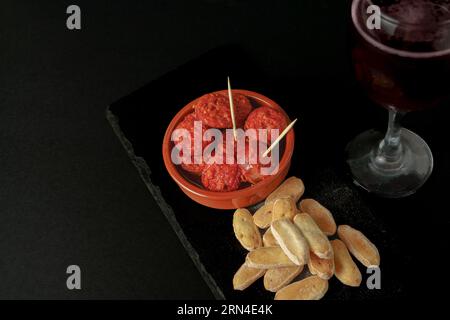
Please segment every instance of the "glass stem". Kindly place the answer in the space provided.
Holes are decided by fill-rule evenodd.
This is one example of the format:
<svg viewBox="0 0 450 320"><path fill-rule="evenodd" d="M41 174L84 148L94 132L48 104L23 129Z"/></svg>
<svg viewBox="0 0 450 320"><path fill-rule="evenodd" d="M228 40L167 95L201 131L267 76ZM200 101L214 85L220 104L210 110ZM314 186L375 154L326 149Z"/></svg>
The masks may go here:
<svg viewBox="0 0 450 320"><path fill-rule="evenodd" d="M373 164L377 169L385 171L396 170L402 165L403 155L404 155L403 148L401 140L401 132L402 128L400 122L403 117L405 113L399 112L389 108L389 119L388 128L386 134L384 138L380 143L376 152L375 157L373 160Z"/></svg>

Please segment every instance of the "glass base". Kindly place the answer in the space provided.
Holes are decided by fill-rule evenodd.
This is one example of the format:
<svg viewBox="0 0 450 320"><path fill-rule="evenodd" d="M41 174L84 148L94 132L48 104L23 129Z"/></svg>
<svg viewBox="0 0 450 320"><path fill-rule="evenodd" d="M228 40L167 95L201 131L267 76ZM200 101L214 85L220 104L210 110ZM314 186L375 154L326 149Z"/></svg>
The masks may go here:
<svg viewBox="0 0 450 320"><path fill-rule="evenodd" d="M384 139L384 134L373 130L366 131L358 136L348 144L346 149L347 155L347 161L356 184L370 192L384 197L395 198L405 197L414 193L424 184L431 174L433 167L433 157L430 149L424 140L414 133L402 127L400 137L400 142L402 145L403 155L400 160L395 163L384 163L377 157L377 153L380 142Z"/></svg>

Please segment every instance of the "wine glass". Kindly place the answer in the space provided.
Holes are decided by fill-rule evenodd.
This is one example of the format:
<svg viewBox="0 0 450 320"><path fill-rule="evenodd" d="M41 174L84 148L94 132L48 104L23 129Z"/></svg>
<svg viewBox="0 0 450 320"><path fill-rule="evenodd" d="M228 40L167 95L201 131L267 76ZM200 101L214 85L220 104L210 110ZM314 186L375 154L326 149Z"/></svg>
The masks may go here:
<svg viewBox="0 0 450 320"><path fill-rule="evenodd" d="M433 170L433 158L430 149L424 140L411 131L401 127L400 121L407 112L435 107L449 102L450 92L450 0L352 0L352 18L355 34L355 42L352 52L356 78L372 100L389 111L388 131L383 134L372 129L361 134L347 145L347 162L350 168L355 182L368 191L382 196L394 198L408 196L418 190L427 180Z"/></svg>

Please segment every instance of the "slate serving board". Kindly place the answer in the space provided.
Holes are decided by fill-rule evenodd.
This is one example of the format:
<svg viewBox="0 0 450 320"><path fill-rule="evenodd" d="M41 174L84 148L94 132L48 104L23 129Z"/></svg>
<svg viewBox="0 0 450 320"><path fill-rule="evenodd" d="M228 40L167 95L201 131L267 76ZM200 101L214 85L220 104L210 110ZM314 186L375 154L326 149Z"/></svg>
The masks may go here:
<svg viewBox="0 0 450 320"><path fill-rule="evenodd" d="M246 252L235 239L232 228L232 211L211 209L198 205L185 196L166 172L161 153L161 144L166 127L180 108L193 99L205 93L226 88L226 77L230 76L234 87L260 92L278 102L291 117L301 119L295 127L296 145L290 175L301 177L306 185L305 197L312 197L320 201L331 210L338 224L349 224L362 231L378 246L381 256L382 290L368 290L365 284L367 277L364 266L358 264L364 277L361 288L346 287L334 278L330 280L330 288L324 299L342 300L357 299L395 299L409 297L418 287L428 285L421 281L415 282L418 264L423 263L423 253L431 255L442 250L445 241L431 247L419 239L426 235L440 241L440 233L431 233L429 229L419 231L424 222L419 218L428 213L430 227L437 231L448 226L449 220L433 214L442 203L442 185L449 176L448 163L449 157L442 134L434 126L449 112L445 109L412 116L407 120L408 126L431 141L436 160L435 174L420 192L408 198L395 200L381 199L366 193L353 184L345 164L344 150L348 141L364 130L375 127L383 129L387 115L385 110L372 106L352 81L351 71L336 78L331 77L298 75L294 78L273 77L263 73L257 64L236 45L216 49L174 70L114 103L107 110L107 117L147 186L217 299L273 299L273 294L265 291L261 280L242 292L232 290L232 277L244 260Z"/></svg>

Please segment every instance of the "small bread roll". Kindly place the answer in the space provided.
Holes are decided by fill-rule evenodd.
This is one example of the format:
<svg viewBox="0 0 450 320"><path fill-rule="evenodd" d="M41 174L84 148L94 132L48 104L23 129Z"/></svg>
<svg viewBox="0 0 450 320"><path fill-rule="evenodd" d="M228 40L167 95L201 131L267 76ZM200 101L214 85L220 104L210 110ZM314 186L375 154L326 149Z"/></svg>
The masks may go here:
<svg viewBox="0 0 450 320"><path fill-rule="evenodd" d="M322 259L317 256L312 252L310 252L310 258L308 264L308 268L311 274L316 275L323 279L327 280L331 278L334 274L335 270L334 261L334 257L329 259Z"/></svg>
<svg viewBox="0 0 450 320"><path fill-rule="evenodd" d="M237 209L233 216L233 227L235 235L238 240L244 248L250 251L262 246L262 241L260 232L256 225L254 224L252 215L250 213L247 209Z"/></svg>
<svg viewBox="0 0 450 320"><path fill-rule="evenodd" d="M380 265L380 256L377 248L364 234L357 230L347 225L340 225L337 232L340 239L344 242L348 249L357 260L367 267Z"/></svg>
<svg viewBox="0 0 450 320"><path fill-rule="evenodd" d="M303 199L299 205L299 209L301 212L308 213L313 219L325 235L330 236L334 235L336 231L336 224L334 219L330 211L318 202L312 199Z"/></svg>
<svg viewBox="0 0 450 320"><path fill-rule="evenodd" d="M276 220L285 218L291 220L294 218L294 217L298 212L296 205L296 204L292 198L280 198L276 200L275 200L273 204L272 213L272 221L270 222L276 221Z"/></svg>
<svg viewBox="0 0 450 320"><path fill-rule="evenodd" d="M271 228L268 228L264 234L262 238L263 244L265 247L278 246L279 246L278 243L272 233Z"/></svg>
<svg viewBox="0 0 450 320"><path fill-rule="evenodd" d="M269 269L295 266L295 264L288 258L280 247L263 247L250 251L247 255L245 264L250 267L264 269Z"/></svg>
<svg viewBox="0 0 450 320"><path fill-rule="evenodd" d="M291 177L286 179L282 184L267 197L265 202L266 204L274 202L277 198L283 198L287 197L292 198L296 204L303 194L305 190L304 184L303 184L302 180L296 177Z"/></svg>
<svg viewBox="0 0 450 320"><path fill-rule="evenodd" d="M269 227L271 222L272 222L272 212L273 204L265 204L257 210L253 216L254 222L259 228L264 229L268 228Z"/></svg>
<svg viewBox="0 0 450 320"><path fill-rule="evenodd" d="M244 290L265 274L266 270L267 269L260 269L248 267L245 263L238 269L233 278L233 286L234 290Z"/></svg>
<svg viewBox="0 0 450 320"><path fill-rule="evenodd" d="M297 266L293 267L289 267L272 269L267 270L264 276L264 285L265 289L272 292L276 292L290 283L296 277L301 273L304 267L302 266Z"/></svg>
<svg viewBox="0 0 450 320"><path fill-rule="evenodd" d="M328 281L320 278L316 276L312 276L293 283L283 288L277 292L275 296L275 300L320 300L326 293L328 289Z"/></svg>
<svg viewBox="0 0 450 320"><path fill-rule="evenodd" d="M354 287L359 287L362 280L362 276L358 268L352 259L344 243L341 240L337 239L331 241L334 253L335 273L336 276L343 284Z"/></svg>
<svg viewBox="0 0 450 320"><path fill-rule="evenodd" d="M306 213L297 214L294 218L294 222L308 242L311 251L320 258L324 259L328 259L332 258L333 251L330 242L326 236L317 225L311 217Z"/></svg>
<svg viewBox="0 0 450 320"><path fill-rule="evenodd" d="M307 263L309 259L309 247L307 242L298 228L288 219L281 219L274 221L271 225L271 230L273 235L277 241L283 251L289 258L293 262L297 265L301 266Z"/></svg>

